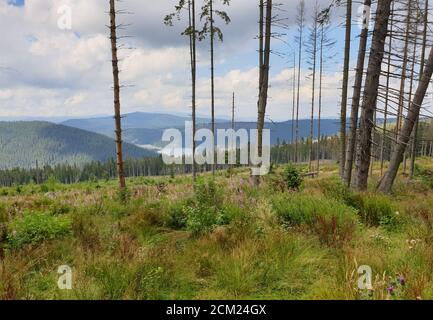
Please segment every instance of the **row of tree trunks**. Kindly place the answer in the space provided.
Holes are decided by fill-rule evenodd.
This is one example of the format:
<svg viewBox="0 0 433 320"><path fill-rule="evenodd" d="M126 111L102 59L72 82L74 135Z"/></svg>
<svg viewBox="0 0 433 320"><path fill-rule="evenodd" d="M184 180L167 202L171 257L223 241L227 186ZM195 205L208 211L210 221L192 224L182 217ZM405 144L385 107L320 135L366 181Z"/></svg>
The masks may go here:
<svg viewBox="0 0 433 320"><path fill-rule="evenodd" d="M379 185L378 190L385 193L389 193L391 190L401 164L409 142L412 132L419 117L421 108L433 73L433 48L430 53L430 54L413 100L410 105L407 117L405 121L395 149L393 152L388 170L382 179Z"/></svg>

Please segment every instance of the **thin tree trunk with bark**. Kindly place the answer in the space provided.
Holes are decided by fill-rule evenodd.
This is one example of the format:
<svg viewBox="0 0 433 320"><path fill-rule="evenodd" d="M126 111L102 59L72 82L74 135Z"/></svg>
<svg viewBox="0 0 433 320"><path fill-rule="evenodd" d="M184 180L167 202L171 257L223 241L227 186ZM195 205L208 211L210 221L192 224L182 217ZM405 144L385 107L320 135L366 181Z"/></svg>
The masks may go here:
<svg viewBox="0 0 433 320"><path fill-rule="evenodd" d="M112 61L112 65L114 96L114 109L116 144L117 171L120 189L123 190L126 188L124 169L122 138L120 102L120 83L119 76L118 59L117 36L116 13L115 0L110 0L110 35L111 45Z"/></svg>
<svg viewBox="0 0 433 320"><path fill-rule="evenodd" d="M385 40L387 35L388 25L391 9L391 4L393 0L379 0L377 5L376 20L373 35L369 61L366 78L360 123L357 146L356 167L356 175L355 187L359 190L366 190L367 186L369 171L371 156L371 138L373 126L373 119L376 108L381 68L384 55Z"/></svg>
<svg viewBox="0 0 433 320"><path fill-rule="evenodd" d="M350 60L351 38L352 9L352 0L347 0L346 9L346 29L345 40L344 63L343 77L342 92L341 111L340 138L340 175L343 179L344 176L346 160L346 133L347 111L348 88L349 76Z"/></svg>
<svg viewBox="0 0 433 320"><path fill-rule="evenodd" d="M351 114L350 131L348 141L344 178L346 185L350 187L352 178L353 164L356 147L356 141L358 122L359 108L361 97L364 68L368 35L368 20L365 20L363 26L361 33L358 54L358 58L356 70L354 89L353 93ZM371 6L372 0L364 0L364 10ZM367 16L366 19L370 19ZM365 15L366 11L364 11Z"/></svg>
<svg viewBox="0 0 433 320"><path fill-rule="evenodd" d="M215 37L214 31L213 8L213 0L210 0L210 33L211 65L211 107L212 129L213 137L215 137L215 90L214 69L214 35ZM217 155L215 151L215 138L213 138L213 145L214 149L213 152L213 156L212 173L215 177L215 172Z"/></svg>
<svg viewBox="0 0 433 320"><path fill-rule="evenodd" d="M197 178L197 173L195 160L196 140L195 142L196 124L196 28L195 5L195 0L189 0L189 24L191 29L190 32L190 43L191 63L192 97L192 128L193 134L192 149L192 171L193 181L195 182Z"/></svg>
<svg viewBox="0 0 433 320"><path fill-rule="evenodd" d="M258 156L261 157L263 152L263 133L266 110L268 94L269 80L270 58L271 45L272 27L272 0L268 0L266 4L266 15L265 34L264 49L262 71L261 73L262 77L261 85L259 94L258 107L258 113L257 128L258 132L257 143ZM254 180L256 186L260 183L260 177L255 175Z"/></svg>
<svg viewBox="0 0 433 320"><path fill-rule="evenodd" d="M427 42L427 35L429 8L429 1L425 0L425 5L423 17L423 37L421 57L421 62L419 74L420 76L423 74L425 63L425 54ZM419 116L416 121L412 145L411 154L410 173L410 177L413 178L415 173L415 166L417 151L417 144L419 125Z"/></svg>
<svg viewBox="0 0 433 320"><path fill-rule="evenodd" d="M314 134L314 118L315 104L315 100L316 74L317 48L318 20L318 16L317 11L314 16L315 21L314 22L313 30L312 59L313 57L312 66L312 89L311 106L310 129L310 140L309 161L309 171L312 172L313 170Z"/></svg>
<svg viewBox="0 0 433 320"><path fill-rule="evenodd" d="M321 141L321 124L322 104L322 100L323 78L323 67L324 59L323 55L324 51L324 26L322 22L321 27L320 50L320 58L319 85L319 90L318 113L318 132L317 149L316 153L317 153L316 166L316 170L320 175L320 163Z"/></svg>
<svg viewBox="0 0 433 320"><path fill-rule="evenodd" d="M295 116L296 96L296 55L294 52L293 76L292 93L292 117L291 130L292 128L291 137L291 145L293 148L294 143L295 125ZM294 156L293 159L294 161Z"/></svg>
<svg viewBox="0 0 433 320"><path fill-rule="evenodd" d="M386 193L392 192L391 191L400 166L410 138L416 122L420 114L421 107L427 92L433 73L433 50L432 48L427 62L412 103L410 105L409 111L400 135L395 149L392 155L389 167L378 188L379 191Z"/></svg>
<svg viewBox="0 0 433 320"><path fill-rule="evenodd" d="M301 0L299 9L298 18L299 37L298 60L298 67L297 90L297 95L296 118L296 128L295 151L295 162L298 162L298 155L299 133L299 119L300 97L300 93L301 71L302 53L303 39L303 34L305 14L305 5L304 0Z"/></svg>

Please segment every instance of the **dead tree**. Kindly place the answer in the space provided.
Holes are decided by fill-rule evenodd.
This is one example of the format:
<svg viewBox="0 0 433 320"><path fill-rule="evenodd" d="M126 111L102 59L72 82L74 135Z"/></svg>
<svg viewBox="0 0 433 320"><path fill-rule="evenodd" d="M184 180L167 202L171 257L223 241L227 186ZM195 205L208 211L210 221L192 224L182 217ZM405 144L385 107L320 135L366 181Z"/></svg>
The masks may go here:
<svg viewBox="0 0 433 320"><path fill-rule="evenodd" d="M296 133L295 146L294 156L295 162L298 162L298 155L299 133L299 119L300 97L300 93L301 71L302 55L303 41L303 37L305 22L305 4L304 0L300 0L298 8L297 20L298 28L298 35L297 39L298 43L298 63L297 86L297 92L296 115L296 120L295 129Z"/></svg>
<svg viewBox="0 0 433 320"><path fill-rule="evenodd" d="M346 134L347 112L348 87L349 77L350 60L351 38L352 11L352 0L347 0L346 7L346 27L344 57L342 93L341 109L340 114L341 118L340 129L340 175L343 179L344 176L346 160Z"/></svg>
<svg viewBox="0 0 433 320"><path fill-rule="evenodd" d="M356 164L356 176L355 187L359 190L366 190L367 186L371 156L371 139L373 127L374 113L376 109L380 76L381 72L381 67L384 55L385 40L387 35L388 26L391 9L391 4L393 0L379 0L377 5L376 18L371 47L364 91L364 99L361 107L362 111L359 130L357 147Z"/></svg>
<svg viewBox="0 0 433 320"><path fill-rule="evenodd" d="M416 122L420 114L421 107L427 92L433 73L433 48L430 53L430 54L413 100L409 108L408 114L395 148L392 155L389 167L379 185L378 190L385 193L391 192L399 168L403 160L403 157L407 147Z"/></svg>
<svg viewBox="0 0 433 320"><path fill-rule="evenodd" d="M196 127L196 79L197 71L196 48L197 36L198 32L196 28L196 17L195 0L179 0L179 4L175 6L175 12L168 15L164 18L164 23L169 26L173 26L173 18L177 17L179 20L182 11L187 10L188 12L188 25L186 29L182 32L182 35L188 36L189 40L190 53L191 75L192 106L192 131L193 135L192 148L192 173L193 181L195 182L197 177L197 173L195 159L196 143L195 139Z"/></svg>
<svg viewBox="0 0 433 320"><path fill-rule="evenodd" d="M119 69L118 64L117 29L116 18L117 10L116 12L115 0L110 0L110 38L111 42L112 64L113 81L114 99L114 111L115 125L116 147L117 172L118 176L120 190L122 191L126 189L126 185L124 169L122 137L121 114L120 91Z"/></svg>
<svg viewBox="0 0 433 320"><path fill-rule="evenodd" d="M214 58L215 36L217 36L217 39L222 42L223 40L223 34L220 28L215 25L215 15L221 18L226 24L230 24L230 19L226 12L214 9L214 0L206 0L204 5L200 16L201 20L205 20L203 28L199 33L199 40L204 40L209 33L210 37L210 43L211 65L211 126L214 138L216 136L215 125L215 67ZM212 172L215 176L216 161L217 155L215 151L215 139L214 141L214 155L212 167ZM222 5L230 5L230 0L222 0Z"/></svg>
<svg viewBox="0 0 433 320"><path fill-rule="evenodd" d="M312 172L313 171L314 135L314 115L315 111L316 83L316 74L317 60L319 29L319 9L316 3L315 11L313 15L313 20L311 25L310 30L309 40L307 44L307 51L309 55L309 63L311 71L310 76L312 80L311 97L311 104L310 127L310 131L309 154L309 171Z"/></svg>
<svg viewBox="0 0 433 320"><path fill-rule="evenodd" d="M258 104L258 110L257 129L258 133L257 140L257 145L258 157L262 157L263 145L263 133L265 118L268 96L269 80L270 58L271 48L272 26L272 0L267 0L266 7L266 20L265 24L264 41L264 46L263 55L259 60L264 62L261 66L260 77L261 78L259 82L260 83ZM259 185L260 181L260 177L255 175L254 179L255 185ZM260 4L261 6L261 15L262 17L263 4L262 0ZM263 44L263 38L261 42Z"/></svg>
<svg viewBox="0 0 433 320"><path fill-rule="evenodd" d="M364 68L368 35L369 18L367 15L371 6L372 0L364 0L364 17L362 29L360 36L360 40L359 45L355 79L352 101L351 117L350 124L350 134L349 132L347 151L344 178L346 185L350 187L351 183L353 166L354 156L356 148L356 140L358 121L359 108L361 97Z"/></svg>

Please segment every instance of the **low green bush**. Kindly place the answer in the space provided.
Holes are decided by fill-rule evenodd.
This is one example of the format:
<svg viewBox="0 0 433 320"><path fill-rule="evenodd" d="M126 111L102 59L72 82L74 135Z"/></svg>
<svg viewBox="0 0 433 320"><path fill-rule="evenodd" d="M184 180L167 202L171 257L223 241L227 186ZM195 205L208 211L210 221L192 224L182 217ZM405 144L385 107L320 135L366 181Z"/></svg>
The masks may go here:
<svg viewBox="0 0 433 320"><path fill-rule="evenodd" d="M214 180L212 179L208 180L201 178L194 184L195 195L195 199L199 206L212 206L219 207L222 202L222 189L218 188Z"/></svg>
<svg viewBox="0 0 433 320"><path fill-rule="evenodd" d="M349 206L354 206L353 192L344 184L340 177L333 177L335 176L327 178L321 179L318 182L319 187L323 193L325 197L337 200L342 202Z"/></svg>
<svg viewBox="0 0 433 320"><path fill-rule="evenodd" d="M381 226L388 229L397 227L399 223L398 215L396 213L396 209L393 204L389 197L381 194L358 194L354 196L354 206L359 212L360 217L365 224L369 226Z"/></svg>
<svg viewBox="0 0 433 320"><path fill-rule="evenodd" d="M8 243L11 248L18 249L27 244L35 244L45 240L50 240L71 234L72 226L70 219L63 217L57 217L47 213L35 213L25 212L23 216L12 221L11 222L8 227L8 232L7 239Z"/></svg>
<svg viewBox="0 0 433 320"><path fill-rule="evenodd" d="M289 195L277 196L272 199L272 205L282 225L289 227L307 227L318 235L321 241L330 245L337 244L350 240L356 228L357 222L357 216L355 210L338 201L321 197L316 197L308 195L294 194L296 195Z"/></svg>
<svg viewBox="0 0 433 320"><path fill-rule="evenodd" d="M165 225L170 228L176 230L181 230L186 228L188 217L185 207L187 206L187 201L179 201L181 202L176 202L169 205L167 209L167 215Z"/></svg>
<svg viewBox="0 0 433 320"><path fill-rule="evenodd" d="M302 177L300 172L296 167L291 164L290 164L285 168L283 176L288 188L294 190L298 190L300 189L303 182L303 177Z"/></svg>
<svg viewBox="0 0 433 320"><path fill-rule="evenodd" d="M197 236L205 234L213 230L216 226L228 224L229 220L224 211L219 211L212 208L202 207L186 207L184 208L187 219L186 224L187 230L191 231L193 236Z"/></svg>

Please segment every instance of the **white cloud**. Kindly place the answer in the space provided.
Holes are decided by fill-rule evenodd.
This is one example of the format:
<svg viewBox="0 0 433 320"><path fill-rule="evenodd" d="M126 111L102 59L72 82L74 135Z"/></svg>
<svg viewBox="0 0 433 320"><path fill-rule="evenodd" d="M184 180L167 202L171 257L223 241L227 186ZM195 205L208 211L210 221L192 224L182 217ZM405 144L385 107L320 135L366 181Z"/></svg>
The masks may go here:
<svg viewBox="0 0 433 320"><path fill-rule="evenodd" d="M8 69L0 69L0 98L2 102L0 116L82 116L98 114L110 114L112 110L112 80L110 46L105 25L109 22L106 14L108 1L94 0L26 0L24 8L7 5L6 0L0 0L0 28L5 31L0 44L0 67ZM129 0L118 4L134 14L119 16L120 23L133 23L122 34L134 36L120 41L128 47L133 46L135 50L121 50L121 81L126 87L122 92L122 112L138 111L169 112L190 112L191 98L188 43L185 37L180 36L181 25L170 29L162 24L162 20L165 14L170 12L176 1L172 0L152 1L151 5L144 5L143 0ZM225 43L217 45L216 110L218 116L229 116L230 112L232 91L236 91L237 115L244 118L255 118L258 86L258 78L255 58L250 58L256 54L257 10L256 3L250 0L235 0L227 9L232 17L232 25L222 28L225 32ZM269 116L275 120L288 120L291 106L290 69L286 69L278 58L273 57L274 66L269 97ZM209 54L206 42L201 44L198 54L199 72L197 93L199 114L210 114ZM326 74L325 81L328 89L324 91L324 115L335 115L335 105L338 99L339 74ZM73 30L69 31L60 30L57 25L59 6L71 5ZM310 83L303 79L301 93L302 101L301 116L308 117L310 96ZM294 19L296 1L284 0L290 24Z"/></svg>

